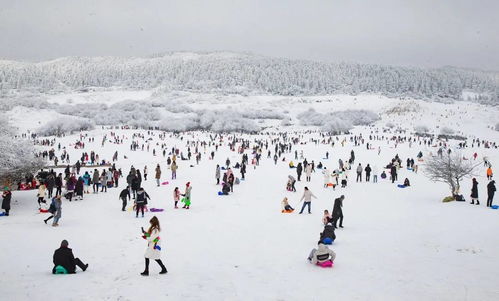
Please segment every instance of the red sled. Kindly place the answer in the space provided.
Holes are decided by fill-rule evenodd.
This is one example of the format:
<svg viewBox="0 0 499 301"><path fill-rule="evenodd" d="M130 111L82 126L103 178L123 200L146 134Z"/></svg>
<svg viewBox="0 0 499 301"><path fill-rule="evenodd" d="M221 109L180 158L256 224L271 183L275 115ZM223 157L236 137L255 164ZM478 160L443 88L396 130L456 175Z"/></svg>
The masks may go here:
<svg viewBox="0 0 499 301"><path fill-rule="evenodd" d="M333 263L331 260L327 260L327 261L320 263L318 261L317 265L324 268L329 268L333 267L334 264Z"/></svg>

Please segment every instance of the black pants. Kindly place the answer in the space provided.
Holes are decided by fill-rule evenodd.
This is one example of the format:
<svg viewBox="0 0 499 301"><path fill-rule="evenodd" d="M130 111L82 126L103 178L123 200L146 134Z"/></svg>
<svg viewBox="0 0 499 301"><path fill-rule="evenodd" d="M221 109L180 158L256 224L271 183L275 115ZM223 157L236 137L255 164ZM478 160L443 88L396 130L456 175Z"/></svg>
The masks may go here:
<svg viewBox="0 0 499 301"><path fill-rule="evenodd" d="M218 176L217 181L217 185L221 184L220 183L220 178Z"/></svg>
<svg viewBox="0 0 499 301"><path fill-rule="evenodd" d="M118 179L120 178L114 178L114 181L115 187L118 187Z"/></svg>
<svg viewBox="0 0 499 301"><path fill-rule="evenodd" d="M43 197L39 197L38 199L38 203L40 207L41 205L41 203L46 203L46 202Z"/></svg>
<svg viewBox="0 0 499 301"><path fill-rule="evenodd" d="M101 184L102 188L101 187L101 192L104 192L104 189L106 193L107 191L107 182L103 184Z"/></svg>
<svg viewBox="0 0 499 301"><path fill-rule="evenodd" d="M98 186L99 184L98 183L94 183L93 186L93 190L94 194L96 192L98 192Z"/></svg>
<svg viewBox="0 0 499 301"><path fill-rule="evenodd" d="M87 269L86 268L86 266L79 258L75 258L73 262L74 262L75 265L79 267L83 270ZM69 270L65 267L69 274L73 274L77 271L73 270ZM55 274L55 265L51 273Z"/></svg>
<svg viewBox="0 0 499 301"><path fill-rule="evenodd" d="M149 266L150 260L149 258L145 258L145 271L143 271L149 273ZM157 262L162 269L162 271L167 271L166 268L160 259L156 259L155 261Z"/></svg>
<svg viewBox="0 0 499 301"><path fill-rule="evenodd" d="M53 195L53 187L47 189L48 191L48 198L51 199Z"/></svg>
<svg viewBox="0 0 499 301"><path fill-rule="evenodd" d="M122 211L126 211L125 210L127 203L127 198L125 197L126 198L122 198Z"/></svg>
<svg viewBox="0 0 499 301"><path fill-rule="evenodd" d="M60 196L62 193L62 187L57 187L56 190L56 196Z"/></svg>
<svg viewBox="0 0 499 301"><path fill-rule="evenodd" d="M291 187L293 192L296 192L295 183L296 182L292 182L292 186Z"/></svg>
<svg viewBox="0 0 499 301"><path fill-rule="evenodd" d="M72 192L68 192L67 195L70 202L72 201L73 192L71 191Z"/></svg>
<svg viewBox="0 0 499 301"><path fill-rule="evenodd" d="M141 212L143 217L144 215L144 206L146 205L142 204L137 204L136 207L136 217L138 217L139 213L139 209Z"/></svg>
<svg viewBox="0 0 499 301"><path fill-rule="evenodd" d="M5 211L5 215L8 216L9 216L9 213L10 209L4 209Z"/></svg>
<svg viewBox="0 0 499 301"><path fill-rule="evenodd" d="M369 182L370 180L370 174L366 174L366 182Z"/></svg>
<svg viewBox="0 0 499 301"><path fill-rule="evenodd" d="M301 181L301 173L297 173L298 182L299 181Z"/></svg>
<svg viewBox="0 0 499 301"><path fill-rule="evenodd" d="M357 176L356 181L359 182L359 181L362 182L362 174L361 173L357 173Z"/></svg>
<svg viewBox="0 0 499 301"><path fill-rule="evenodd" d="M487 200L487 207L491 207L492 205L494 194L489 194Z"/></svg>
<svg viewBox="0 0 499 301"><path fill-rule="evenodd" d="M147 174L144 174L144 179L146 182L147 178Z"/></svg>
<svg viewBox="0 0 499 301"><path fill-rule="evenodd" d="M337 222L339 218L339 226L342 227L343 219L343 215L341 211L340 213L336 214L334 218L333 219L333 224L336 229L337 227Z"/></svg>

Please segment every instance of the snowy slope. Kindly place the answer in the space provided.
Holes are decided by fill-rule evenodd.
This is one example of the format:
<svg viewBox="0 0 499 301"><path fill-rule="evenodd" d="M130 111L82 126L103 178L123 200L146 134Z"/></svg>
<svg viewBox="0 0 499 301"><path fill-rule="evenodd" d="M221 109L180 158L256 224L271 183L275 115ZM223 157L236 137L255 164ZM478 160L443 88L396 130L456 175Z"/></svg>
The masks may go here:
<svg viewBox="0 0 499 301"><path fill-rule="evenodd" d="M323 178L319 171L312 175L312 183L298 182L296 194L285 191L286 175L295 173L286 166L291 154L284 154L287 160L276 165L267 158L255 169L249 165L247 179L236 187L233 195L220 197L214 181L215 164L222 164L228 156L235 163L240 157L226 147L227 138L213 160L207 160L209 147L198 167L193 161L179 161L178 179L165 186L157 187L150 179L143 185L152 198L150 206L164 208L165 212L156 214L162 223L163 258L169 271L167 275L157 275L159 268L151 262L151 275L147 278L141 276L145 243L140 236L140 226L146 227L153 213L147 213L145 218L136 219L132 212L120 212L119 189L111 189L106 193L85 195L83 202L63 202L63 215L58 229L45 225L42 220L46 215L37 213L35 191L14 192L14 203L11 217L0 217L1 238L4 243L0 260L0 286L5 300L49 299L54 300L137 300L154 298L173 300L324 300L334 297L343 300L496 300L499 296L499 290L492 284L499 268L499 262L495 258L499 250L499 244L492 231L499 226L498 211L463 203L442 203L441 199L449 193L445 184L429 182L423 175L424 168L417 174L402 169L399 179L410 178L413 187L401 189L383 179L379 184L350 182L347 188L334 191L322 188ZM352 148L356 153L356 162L376 164L380 170L397 152L402 158L415 157L420 149L426 156L437 149L399 144L395 150L393 143L378 140L373 146L382 148L381 154L347 143L344 147L310 144L293 146L299 151L303 150L307 160L322 161L328 168L335 168L339 158L347 159ZM337 254L334 269L323 269L311 265L305 260L311 248L315 247L322 227L321 220L323 209L332 209L333 200L342 194L346 196L344 204L345 228L337 231L337 240L332 247ZM160 163L163 171L163 180L170 180L163 156L153 157L151 152L157 140L157 133L150 144L151 151L129 152L132 131L117 131L126 138L124 145L100 144L102 135L109 130L96 130L91 133L96 142L87 144L86 151L94 150L103 158L109 159L116 149L120 152L120 159L117 165L127 172L131 163L141 170L146 163L152 178L155 164ZM54 276L50 274L52 253L62 239L68 239L76 255L90 264L88 271L69 276ZM280 214L280 201L287 195L292 205L299 209L299 199L306 184L319 199L312 201L312 215ZM193 203L190 210L173 209L172 191L175 186L182 188L188 180L193 184ZM184 141L168 138L167 147L177 146L185 151L185 140L208 140L205 134L185 135ZM76 159L82 152L71 147L77 136L68 136L57 140L70 151L71 158ZM497 150L466 149L464 155L468 157L476 150L480 156L488 155L494 163L499 159ZM481 200L484 204L486 179L478 177ZM471 181L467 180L461 188L466 198L470 189ZM359 128L356 132L368 135L371 129ZM323 160L326 151L330 152L330 160ZM485 169L479 168L480 175L485 175ZM301 141L308 141L309 133Z"/></svg>

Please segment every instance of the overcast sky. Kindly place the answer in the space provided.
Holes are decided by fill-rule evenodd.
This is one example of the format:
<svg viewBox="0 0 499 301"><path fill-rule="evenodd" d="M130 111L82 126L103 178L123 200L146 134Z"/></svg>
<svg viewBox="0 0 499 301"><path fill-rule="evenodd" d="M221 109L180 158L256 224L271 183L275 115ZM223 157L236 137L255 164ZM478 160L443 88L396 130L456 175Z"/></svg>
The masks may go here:
<svg viewBox="0 0 499 301"><path fill-rule="evenodd" d="M431 66L449 65L499 70L499 0L253 0L55 0L0 0L0 57L9 59L42 60L65 56L107 56L111 55L128 56L143 56L166 51L212 51L217 50L246 51L273 56L332 61L349 61L400 65Z"/></svg>

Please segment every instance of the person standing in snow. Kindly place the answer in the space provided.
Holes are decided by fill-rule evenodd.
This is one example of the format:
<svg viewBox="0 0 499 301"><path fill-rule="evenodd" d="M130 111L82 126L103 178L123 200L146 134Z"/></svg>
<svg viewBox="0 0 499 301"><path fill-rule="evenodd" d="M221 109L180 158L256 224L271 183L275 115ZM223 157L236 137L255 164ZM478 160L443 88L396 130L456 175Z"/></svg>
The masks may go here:
<svg viewBox="0 0 499 301"><path fill-rule="evenodd" d="M302 214L306 206L308 206L308 213L311 214L311 203L312 197L315 198L317 197L307 188L309 187L305 187L304 190L304 192L300 200L300 201L304 200L301 210L298 214Z"/></svg>
<svg viewBox="0 0 499 301"><path fill-rule="evenodd" d="M148 170L147 165L144 167L143 176L144 174L144 181L147 181Z"/></svg>
<svg viewBox="0 0 499 301"><path fill-rule="evenodd" d="M93 193L98 193L99 184L100 180L100 176L98 170L96 169L95 168L92 177L93 189Z"/></svg>
<svg viewBox="0 0 499 301"><path fill-rule="evenodd" d="M496 191L495 182L494 180L493 180L489 182L487 186L487 192L488 196L487 201L487 207L492 207L492 204L495 192Z"/></svg>
<svg viewBox="0 0 499 301"><path fill-rule="evenodd" d="M324 187L326 188L328 187L328 183L330 183L330 174L329 170L325 167L324 166L323 173L322 171L324 178Z"/></svg>
<svg viewBox="0 0 499 301"><path fill-rule="evenodd" d="M472 184L471 195L470 194L471 200L472 198L471 204L475 204L474 203L476 199L476 205L479 205L478 194L478 183L476 179L477 178L473 178L472 180Z"/></svg>
<svg viewBox="0 0 499 301"><path fill-rule="evenodd" d="M356 171L357 171L357 175L356 182L360 182L358 181L362 182L362 171L363 169L360 162L359 164Z"/></svg>
<svg viewBox="0 0 499 301"><path fill-rule="evenodd" d="M5 210L5 216L9 216L9 212L11 208L11 200L12 194L8 187L6 186L5 185L4 190L2 196L2 209Z"/></svg>
<svg viewBox="0 0 499 301"><path fill-rule="evenodd" d="M102 192L107 192L107 175L105 170L103 170L100 177L101 191Z"/></svg>
<svg viewBox="0 0 499 301"><path fill-rule="evenodd" d="M300 181L301 181L301 175L303 170L302 163L298 163L297 167L296 168L297 176L297 180Z"/></svg>
<svg viewBox="0 0 499 301"><path fill-rule="evenodd" d="M344 195L341 195L340 197L334 200L333 212L332 213L333 224L336 229L337 227L337 223L339 219L339 227L342 228L343 228L343 224L342 226L343 221L342 204L343 206Z"/></svg>
<svg viewBox="0 0 499 301"><path fill-rule="evenodd" d="M174 191L173 191L174 207L176 209L178 209L178 206L177 205L180 200L180 198L181 194L180 191L178 187L175 187Z"/></svg>
<svg viewBox="0 0 499 301"><path fill-rule="evenodd" d="M375 164L372 168L373 178L373 183L377 183L378 179L378 169L376 165Z"/></svg>
<svg viewBox="0 0 499 301"><path fill-rule="evenodd" d="M370 175L372 170L369 164L368 163L364 170L365 172L366 178L366 182L369 182L370 180Z"/></svg>
<svg viewBox="0 0 499 301"><path fill-rule="evenodd" d="M122 200L122 211L126 211L125 210L127 203L127 196L129 201L131 199L129 187L127 185L127 187L123 189L120 193L119 198L120 199Z"/></svg>
<svg viewBox="0 0 499 301"><path fill-rule="evenodd" d="M178 168L177 164L176 164L175 160L173 160L170 168L172 173L172 180L175 179L176 179L176 172Z"/></svg>
<svg viewBox="0 0 499 301"><path fill-rule="evenodd" d="M220 178L221 174L220 167L217 163L216 170L216 174L215 174L217 182L216 184L219 185L220 183Z"/></svg>
<svg viewBox="0 0 499 301"><path fill-rule="evenodd" d="M85 173L82 177L85 185L86 190L85 193L89 194L89 189L91 178L88 172L89 171L85 171Z"/></svg>
<svg viewBox="0 0 499 301"><path fill-rule="evenodd" d="M144 257L145 257L145 270L140 274L143 276L149 276L149 264L151 259L155 260L161 268L160 274L166 274L167 270L160 258L161 256L161 247L160 230L161 232L159 221L155 215L150 221L150 227L146 232L142 227L142 231L143 237L148 242L146 250Z"/></svg>
<svg viewBox="0 0 499 301"><path fill-rule="evenodd" d="M245 180L243 179L245 179L246 169L246 164L243 162L241 165L240 171L241 175L241 179Z"/></svg>
<svg viewBox="0 0 499 301"><path fill-rule="evenodd" d="M309 182L311 181L312 166L311 164L307 164L305 168L306 177L306 181Z"/></svg>
<svg viewBox="0 0 499 301"><path fill-rule="evenodd" d="M186 185L185 191L182 195L184 198L181 200L184 202L184 206L181 208L188 209L190 208L191 200L191 194L192 186L190 186L190 182L187 182Z"/></svg>
<svg viewBox="0 0 499 301"><path fill-rule="evenodd" d="M161 170L160 166L158 163L157 166L155 170L155 177L157 184L158 188L160 186Z"/></svg>
<svg viewBox="0 0 499 301"><path fill-rule="evenodd" d="M147 194L143 188L139 188L138 192L137 193L137 197L135 202L136 208L136 218L138 218L139 212L139 210L142 214L142 217L144 217L144 211L145 207L147 204L147 199L151 200L150 199L149 195Z"/></svg>

